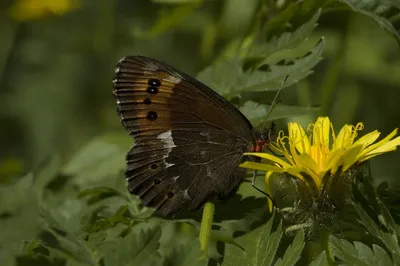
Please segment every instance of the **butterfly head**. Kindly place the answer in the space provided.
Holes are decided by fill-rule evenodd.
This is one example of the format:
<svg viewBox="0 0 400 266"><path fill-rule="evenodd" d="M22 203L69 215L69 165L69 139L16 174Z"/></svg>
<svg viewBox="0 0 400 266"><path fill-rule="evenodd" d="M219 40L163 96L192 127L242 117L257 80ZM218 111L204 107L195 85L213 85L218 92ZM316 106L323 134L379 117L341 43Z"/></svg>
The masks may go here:
<svg viewBox="0 0 400 266"><path fill-rule="evenodd" d="M273 141L275 137L274 134L275 124L272 122L269 127L265 128L259 132L258 132L255 143L251 146L250 147L250 152L261 152L265 151L268 147L269 144Z"/></svg>

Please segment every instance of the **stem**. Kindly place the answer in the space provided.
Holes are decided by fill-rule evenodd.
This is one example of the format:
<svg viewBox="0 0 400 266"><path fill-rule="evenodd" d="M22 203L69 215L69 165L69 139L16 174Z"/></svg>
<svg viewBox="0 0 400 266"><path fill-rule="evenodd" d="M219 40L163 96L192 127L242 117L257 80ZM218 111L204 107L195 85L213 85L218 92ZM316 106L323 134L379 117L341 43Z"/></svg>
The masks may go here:
<svg viewBox="0 0 400 266"><path fill-rule="evenodd" d="M204 253L205 258L207 255L208 249L208 245L211 232L215 207L214 203L208 202L204 205L204 206L202 219L201 224L199 237L201 249Z"/></svg>
<svg viewBox="0 0 400 266"><path fill-rule="evenodd" d="M322 248L325 252L328 262L329 265L335 265L331 252L329 245L329 240L330 232L327 230L322 231L320 236L321 242L321 246Z"/></svg>

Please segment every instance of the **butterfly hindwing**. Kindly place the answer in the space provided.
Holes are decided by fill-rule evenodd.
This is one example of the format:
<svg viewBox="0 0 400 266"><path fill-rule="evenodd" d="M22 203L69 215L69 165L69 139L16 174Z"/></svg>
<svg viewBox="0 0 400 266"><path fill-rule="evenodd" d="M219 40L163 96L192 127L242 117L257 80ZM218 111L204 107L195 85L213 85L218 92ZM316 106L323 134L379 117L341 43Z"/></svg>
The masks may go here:
<svg viewBox="0 0 400 266"><path fill-rule="evenodd" d="M135 139L134 145L127 155L127 167L126 176L130 193L140 197L144 205L155 208L159 214L165 216L174 214L181 209L192 210L214 197L223 197L230 194L238 185L244 176L244 170L238 167L241 157L253 140L251 124L233 105L203 84L187 75L153 59L137 56L124 57L118 64L114 84L114 92L117 102L117 109L123 125Z"/></svg>

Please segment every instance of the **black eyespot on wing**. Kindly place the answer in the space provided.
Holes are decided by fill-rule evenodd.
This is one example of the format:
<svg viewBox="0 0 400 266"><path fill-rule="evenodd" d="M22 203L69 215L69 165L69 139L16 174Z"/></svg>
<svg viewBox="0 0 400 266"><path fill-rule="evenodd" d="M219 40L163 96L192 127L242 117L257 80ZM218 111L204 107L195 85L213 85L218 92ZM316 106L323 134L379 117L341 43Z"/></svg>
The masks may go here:
<svg viewBox="0 0 400 266"><path fill-rule="evenodd" d="M151 86L147 88L147 92L151 94L155 94L158 93L159 89L158 87L153 87Z"/></svg>
<svg viewBox="0 0 400 266"><path fill-rule="evenodd" d="M151 99L149 98L145 98L143 101L144 104L148 105L152 103Z"/></svg>
<svg viewBox="0 0 400 266"><path fill-rule="evenodd" d="M150 87L160 87L161 85L161 83L159 79L149 79L148 84Z"/></svg>
<svg viewBox="0 0 400 266"><path fill-rule="evenodd" d="M156 120L158 115L157 116L157 112L151 111L149 111L147 115L148 120L152 121Z"/></svg>

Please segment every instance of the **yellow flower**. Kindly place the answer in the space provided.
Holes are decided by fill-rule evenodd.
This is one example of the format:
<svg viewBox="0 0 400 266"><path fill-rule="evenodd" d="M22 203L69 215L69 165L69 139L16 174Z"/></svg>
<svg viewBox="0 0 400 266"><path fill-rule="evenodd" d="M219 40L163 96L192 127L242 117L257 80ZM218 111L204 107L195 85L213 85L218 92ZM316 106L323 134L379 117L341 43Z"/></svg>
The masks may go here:
<svg viewBox="0 0 400 266"><path fill-rule="evenodd" d="M78 7L78 0L18 0L10 9L10 15L15 19L19 21L24 21L36 19L51 14L62 15Z"/></svg>
<svg viewBox="0 0 400 266"><path fill-rule="evenodd" d="M375 156L394 150L400 145L400 137L393 138L397 133L397 129L393 130L390 134L380 141L376 142L381 133L376 130L369 133L356 140L358 131L363 129L363 124L359 123L355 126L345 124L336 137L333 126L328 117L319 117L315 123L309 125L307 132L297 123L292 122L288 123L288 136L284 135L283 131L279 132L277 140L270 144L270 148L276 153L283 155L286 160L275 155L264 153L247 153L244 155L253 155L267 160L273 163L268 163L244 162L241 167L260 170L267 172L266 178L267 188L268 188L270 173L285 173L302 181L311 188L314 188L316 195L319 195L323 186L329 179L346 172L352 167L368 160Z"/></svg>

